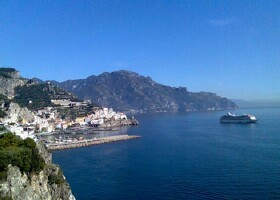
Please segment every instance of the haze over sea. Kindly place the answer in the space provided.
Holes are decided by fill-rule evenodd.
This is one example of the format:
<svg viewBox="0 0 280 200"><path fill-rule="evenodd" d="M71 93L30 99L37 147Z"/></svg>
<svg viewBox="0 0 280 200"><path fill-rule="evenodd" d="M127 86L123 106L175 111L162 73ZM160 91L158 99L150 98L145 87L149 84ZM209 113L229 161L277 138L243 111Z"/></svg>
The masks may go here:
<svg viewBox="0 0 280 200"><path fill-rule="evenodd" d="M280 108L270 108L268 109L245 109L235 110L236 114L250 113L256 115L259 120L256 124L219 124L219 117L227 111L179 113L148 114L137 116L141 124L136 127L129 128L127 133L141 135L140 139L109 144L54 152L53 157L54 162L60 165L65 174L73 192L78 200L93 199L280 199L280 117Z"/></svg>

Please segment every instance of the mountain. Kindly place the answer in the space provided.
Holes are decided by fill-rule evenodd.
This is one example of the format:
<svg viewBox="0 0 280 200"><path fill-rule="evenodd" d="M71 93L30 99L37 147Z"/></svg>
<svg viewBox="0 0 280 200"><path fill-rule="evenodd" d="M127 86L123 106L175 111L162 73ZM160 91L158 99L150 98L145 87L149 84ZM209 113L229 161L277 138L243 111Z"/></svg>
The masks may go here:
<svg viewBox="0 0 280 200"><path fill-rule="evenodd" d="M27 107L30 109L38 109L39 107L52 106L51 99L70 99L75 101L79 101L74 95L81 99L91 100L99 105L106 107L111 107L119 111L141 111L145 112L186 111L216 110L227 109L232 109L237 107L235 103L230 100L221 97L213 93L207 92L200 92L198 93L190 92L184 87L172 87L160 84L154 81L149 77L142 76L134 72L122 70L109 73L105 72L97 76L91 76L85 79L74 80L70 80L60 83L56 81L48 81L44 82L38 78L28 79L22 78L17 70L11 68L0 68L0 94L4 95L21 106Z"/></svg>
<svg viewBox="0 0 280 200"><path fill-rule="evenodd" d="M83 99L88 99L102 106L115 108L115 110L128 111L134 110L138 111L151 112L178 111L193 111L210 110L233 109L237 107L235 103L228 99L220 97L213 93L207 92L202 92L196 93L187 91L186 87L172 87L160 84L154 81L149 77L145 77L130 71L121 70L109 73L107 72L101 74L97 76L91 76L85 79L74 80L70 80L59 83L57 83L59 86Z"/></svg>
<svg viewBox="0 0 280 200"><path fill-rule="evenodd" d="M14 89L15 91L15 96L13 100L15 102L19 104L20 106L25 107L32 110L35 109L35 110L41 108L46 107L53 106L51 100L54 99L68 99L74 101L78 101L78 100L75 96L68 92L56 86L49 83L45 83L41 84L32 80L28 80L26 84L22 86L18 86Z"/></svg>
<svg viewBox="0 0 280 200"><path fill-rule="evenodd" d="M54 99L58 100L61 99L68 99L74 101L82 101L72 94L59 87L48 82L47 83L41 80L36 78L30 79L23 78L17 70L13 68L0 68L0 116L5 116L4 110L6 109L5 104L9 104L9 102L14 102L18 104L22 107L27 107L28 109L35 110L41 108L50 106L54 106L51 100Z"/></svg>
<svg viewBox="0 0 280 200"><path fill-rule="evenodd" d="M38 78L35 77L31 79L31 80L40 84L42 84L46 82Z"/></svg>

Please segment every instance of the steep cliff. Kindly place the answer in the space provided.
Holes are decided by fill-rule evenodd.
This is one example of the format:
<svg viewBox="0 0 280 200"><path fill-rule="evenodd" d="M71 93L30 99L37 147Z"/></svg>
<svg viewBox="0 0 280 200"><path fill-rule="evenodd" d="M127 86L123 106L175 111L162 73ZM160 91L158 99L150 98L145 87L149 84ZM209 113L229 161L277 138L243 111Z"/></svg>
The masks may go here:
<svg viewBox="0 0 280 200"><path fill-rule="evenodd" d="M0 136L0 157L1 161L0 166L0 199L29 200L75 200L75 198L72 194L71 190L60 168L56 165L52 164L51 154L46 150L43 144L39 143L35 144L33 140L30 139L22 140L16 136L10 133L5 134Z"/></svg>
<svg viewBox="0 0 280 200"><path fill-rule="evenodd" d="M49 83L42 82L38 79L28 79L21 77L19 72L13 68L0 68L0 106L1 108L2 96L7 98L12 102L18 103L20 107L26 107L31 110L35 110L46 107L51 106L55 106L51 103L51 99L70 99L74 101L78 101L77 97L63 89Z"/></svg>
<svg viewBox="0 0 280 200"><path fill-rule="evenodd" d="M34 121L34 113L33 113L25 107L20 107L17 103L13 103L13 102L9 104L9 107L6 112L7 114L7 115L4 120L5 121L11 123L17 123L19 121L25 122L26 123Z"/></svg>
<svg viewBox="0 0 280 200"><path fill-rule="evenodd" d="M69 186L61 172L59 167L54 165L49 165L42 171L37 175L32 175L30 179L26 174L21 173L18 167L9 165L7 172L7 181L0 183L0 194L2 198L7 197L5 198L10 198L16 200L75 200L75 198L72 194ZM49 178L53 176L54 178ZM60 177L56 179L55 177Z"/></svg>
<svg viewBox="0 0 280 200"><path fill-rule="evenodd" d="M15 90L14 90L17 86L21 86L25 84L27 81L27 80L21 77L19 72L12 68L0 68L0 94L2 94L9 97L9 98L13 98L15 94Z"/></svg>

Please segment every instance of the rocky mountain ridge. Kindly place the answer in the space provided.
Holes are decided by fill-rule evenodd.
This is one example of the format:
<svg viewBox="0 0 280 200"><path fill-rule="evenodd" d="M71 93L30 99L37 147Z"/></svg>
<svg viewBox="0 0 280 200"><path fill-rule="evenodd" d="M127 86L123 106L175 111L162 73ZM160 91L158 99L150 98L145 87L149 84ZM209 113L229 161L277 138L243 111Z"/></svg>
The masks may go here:
<svg viewBox="0 0 280 200"><path fill-rule="evenodd" d="M172 87L160 84L154 81L149 77L142 76L134 72L123 70L112 72L105 72L97 76L93 75L85 79L72 80L68 80L60 83L56 81L44 81L35 78L27 80L19 76L19 72L11 68L0 68L0 79L4 80L0 82L0 94L4 94L10 98L14 98L16 102L23 106L32 108L33 105L40 106L46 106L50 105L50 96L54 96L55 93L61 96L69 95L69 98L75 98L70 93L75 94L79 99L90 100L98 105L105 107L111 107L115 110L120 111L153 112L195 111L232 109L238 107L233 101L219 96L214 93L206 92L189 92L186 87ZM49 84L59 86L56 88L50 88ZM30 93L36 95L33 99L29 97ZM33 104L28 104L31 100Z"/></svg>
<svg viewBox="0 0 280 200"><path fill-rule="evenodd" d="M225 109L233 109L237 107L235 103L228 99L209 92L190 92L184 87L172 87L160 84L154 81L149 77L144 77L134 72L123 70L112 72L105 72L97 76L93 75L85 79L72 80L68 80L60 83L54 82L53 83L83 99L88 99L102 106L114 108L116 110L129 111L133 110L146 112L185 111L218 110Z"/></svg>

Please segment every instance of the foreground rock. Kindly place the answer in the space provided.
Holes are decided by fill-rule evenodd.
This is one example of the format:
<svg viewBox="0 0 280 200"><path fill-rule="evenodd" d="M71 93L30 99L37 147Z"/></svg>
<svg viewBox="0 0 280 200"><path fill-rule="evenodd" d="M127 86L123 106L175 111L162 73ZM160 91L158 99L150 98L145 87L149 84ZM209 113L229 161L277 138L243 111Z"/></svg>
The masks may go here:
<svg viewBox="0 0 280 200"><path fill-rule="evenodd" d="M76 198L72 194L70 188L60 171L59 167L52 165L48 165L45 170L40 172L39 175L32 175L30 180L27 175L21 173L18 167L13 166L9 166L7 174L8 176L6 182L0 184L0 190L2 197L11 197L12 199L19 200L59 200L59 199L63 200L66 199L73 200ZM58 178L53 178L53 180L50 180L50 177L60 177Z"/></svg>
<svg viewBox="0 0 280 200"><path fill-rule="evenodd" d="M58 166L51 163L51 154L47 152L43 145L39 144L38 147L40 153L45 160L46 164L45 168L38 174L35 173L30 175L21 172L19 168L15 166L9 165L7 171L7 177L6 181L0 183L0 199L5 198L9 199L20 200L76 200L72 193L70 187L65 178L62 172Z"/></svg>

